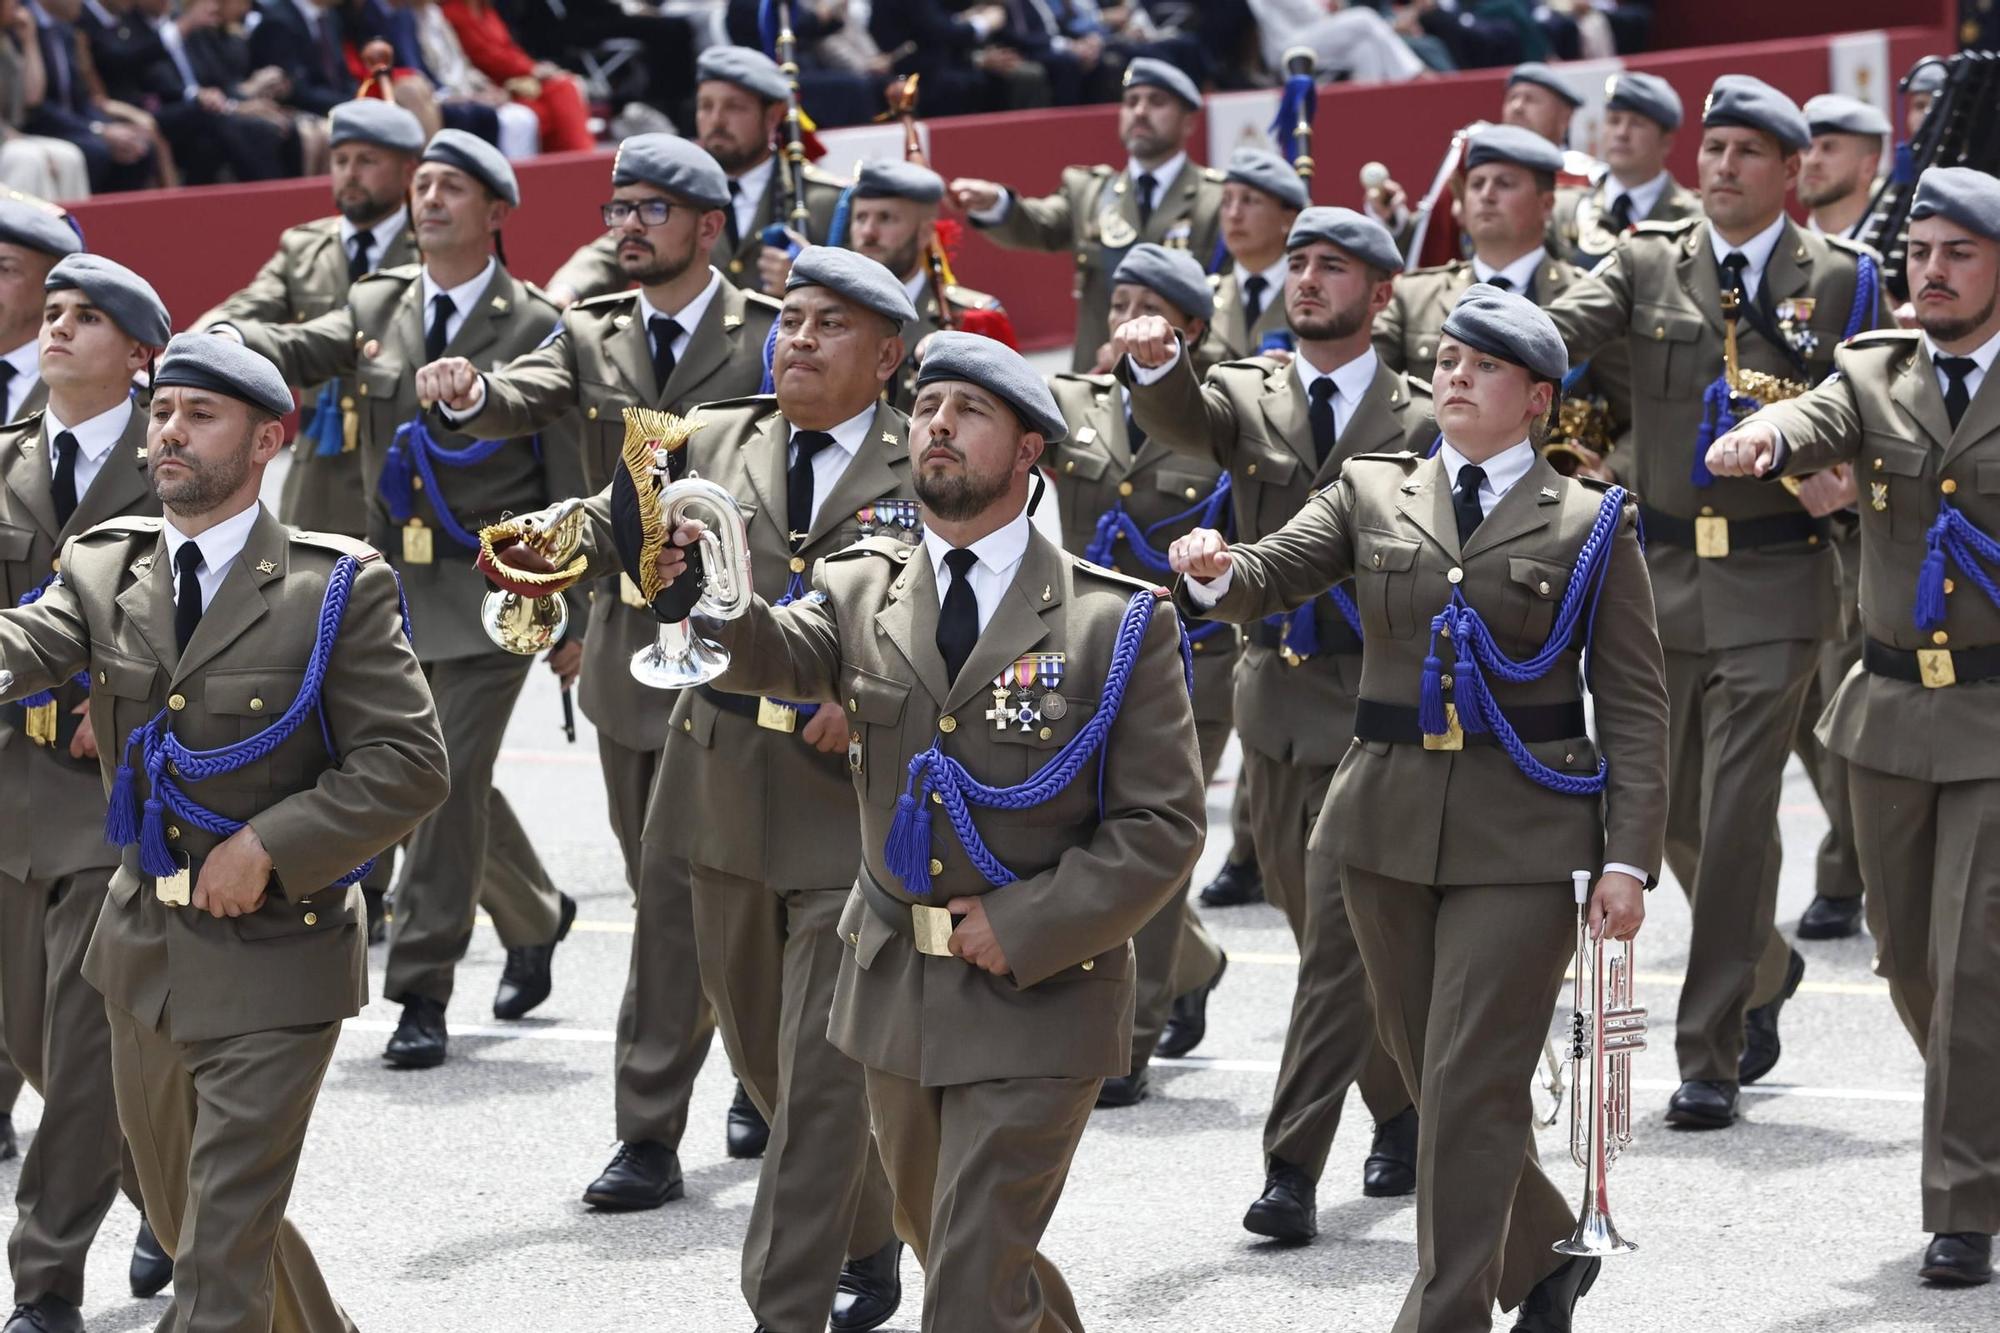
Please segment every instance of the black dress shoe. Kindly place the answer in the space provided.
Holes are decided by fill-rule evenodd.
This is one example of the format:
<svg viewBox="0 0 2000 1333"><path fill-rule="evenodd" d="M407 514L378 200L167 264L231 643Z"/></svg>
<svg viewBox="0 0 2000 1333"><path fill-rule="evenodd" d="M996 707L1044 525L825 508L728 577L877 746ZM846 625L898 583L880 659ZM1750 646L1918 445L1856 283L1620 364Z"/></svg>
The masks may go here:
<svg viewBox="0 0 2000 1333"><path fill-rule="evenodd" d="M1220 984L1228 964L1226 952L1221 952L1216 971L1206 984L1176 998L1172 1004L1170 1017L1156 1046L1156 1054L1168 1058L1179 1058L1193 1051L1206 1036L1206 1012L1209 996Z"/></svg>
<svg viewBox="0 0 2000 1333"><path fill-rule="evenodd" d="M1683 1082L1669 1100L1666 1122L1675 1127L1702 1130L1727 1128L1736 1121L1739 1085L1732 1081L1710 1080L1689 1080Z"/></svg>
<svg viewBox="0 0 2000 1333"><path fill-rule="evenodd" d="M404 1001L402 1015L384 1051L384 1059L394 1066L415 1069L436 1067L445 1062L448 1043L444 1004L426 997L414 996Z"/></svg>
<svg viewBox="0 0 2000 1333"><path fill-rule="evenodd" d="M1776 997L1764 1005L1749 1009L1745 1016L1745 1046L1739 1058L1739 1084L1752 1084L1768 1074L1778 1061L1781 1051L1778 1017L1785 1003L1793 996L1800 985L1805 969L1804 958L1795 950L1791 950L1783 987Z"/></svg>
<svg viewBox="0 0 2000 1333"><path fill-rule="evenodd" d="M1268 1160L1266 1182L1262 1195L1246 1212L1243 1225L1250 1232L1290 1244L1301 1244L1311 1241L1317 1234L1316 1201L1316 1182L1299 1168L1274 1157Z"/></svg>
<svg viewBox="0 0 2000 1333"><path fill-rule="evenodd" d="M366 912L368 944L372 946L386 941L388 910L385 890L363 888Z"/></svg>
<svg viewBox="0 0 2000 1333"><path fill-rule="evenodd" d="M1211 882L1199 892L1198 901L1203 907L1221 908L1252 904L1265 901L1261 871L1255 861L1238 864L1226 863Z"/></svg>
<svg viewBox="0 0 2000 1333"><path fill-rule="evenodd" d="M1515 1333L1570 1333L1575 1305L1591 1288L1601 1268L1602 1259L1573 1257L1540 1281L1523 1300L1513 1329Z"/></svg>
<svg viewBox="0 0 2000 1333"><path fill-rule="evenodd" d="M1121 1108L1133 1106L1146 1099L1149 1092L1149 1073L1144 1067L1130 1075L1106 1078L1102 1084L1095 1105L1100 1108Z"/></svg>
<svg viewBox="0 0 2000 1333"><path fill-rule="evenodd" d="M1943 1285L1967 1286L1987 1284L1992 1278L1992 1235L1975 1233L1940 1233L1935 1235L1926 1249L1920 1275L1926 1281Z"/></svg>
<svg viewBox="0 0 2000 1333"><path fill-rule="evenodd" d="M676 1152L662 1143L651 1141L621 1142L607 1167L583 1192L583 1202L598 1210L618 1212L656 1209L684 1195L684 1180Z"/></svg>
<svg viewBox="0 0 2000 1333"><path fill-rule="evenodd" d="M1416 1186L1416 1160L1419 1120L1417 1111L1412 1105L1390 1119L1376 1125L1371 1150L1364 1164L1363 1195L1370 1197L1397 1197L1414 1193Z"/></svg>
<svg viewBox="0 0 2000 1333"><path fill-rule="evenodd" d="M172 1280L174 1262L159 1243L147 1220L142 1216L129 1263L128 1277L131 1294L138 1299L151 1298L165 1289Z"/></svg>
<svg viewBox="0 0 2000 1333"><path fill-rule="evenodd" d="M553 940L547 944L509 948L493 1004L494 1017L504 1020L518 1020L546 1001L552 989L552 961L556 946L563 942L570 930L577 912L576 901L565 893L560 895L560 913L558 930Z"/></svg>
<svg viewBox="0 0 2000 1333"><path fill-rule="evenodd" d="M1804 940L1827 940L1848 938L1860 933L1865 905L1861 896L1849 898L1832 898L1816 896L1801 916L1796 932L1797 938Z"/></svg>
<svg viewBox="0 0 2000 1333"><path fill-rule="evenodd" d="M769 1126L739 1079L726 1118L726 1147L729 1158L742 1160L758 1159L763 1156L769 1140Z"/></svg>
<svg viewBox="0 0 2000 1333"><path fill-rule="evenodd" d="M11 1160L18 1156L18 1148L15 1130L10 1112L0 1112L0 1161Z"/></svg>
<svg viewBox="0 0 2000 1333"><path fill-rule="evenodd" d="M83 1333L85 1326L78 1308L60 1297L46 1296L34 1303L17 1305L0 1333Z"/></svg>
<svg viewBox="0 0 2000 1333"><path fill-rule="evenodd" d="M861 1333L878 1328L896 1313L901 1301L900 1263L903 1247L901 1240L892 1239L881 1249L864 1258L848 1260L841 1269L829 1323L832 1333Z"/></svg>

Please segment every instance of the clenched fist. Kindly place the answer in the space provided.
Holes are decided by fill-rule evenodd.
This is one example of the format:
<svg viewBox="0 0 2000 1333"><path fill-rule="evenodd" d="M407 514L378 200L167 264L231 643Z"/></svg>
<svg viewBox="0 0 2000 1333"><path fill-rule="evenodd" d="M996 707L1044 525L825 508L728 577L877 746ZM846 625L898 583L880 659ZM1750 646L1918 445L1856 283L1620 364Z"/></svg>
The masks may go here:
<svg viewBox="0 0 2000 1333"><path fill-rule="evenodd" d="M1113 332L1110 345L1112 365L1128 355L1138 367L1154 369L1165 365L1178 352L1179 336L1164 317L1153 315L1145 315L1128 321Z"/></svg>
<svg viewBox="0 0 2000 1333"><path fill-rule="evenodd" d="M1203 582L1212 581L1230 569L1233 562L1226 541L1217 530L1198 528L1177 539L1170 546L1169 561L1173 571Z"/></svg>
<svg viewBox="0 0 2000 1333"><path fill-rule="evenodd" d="M1778 436L1776 430L1769 425L1750 423L1728 432L1715 440L1708 449L1706 460L1709 471L1716 476L1749 477L1763 476L1770 470L1776 455Z"/></svg>
<svg viewBox="0 0 2000 1333"><path fill-rule="evenodd" d="M480 388L480 374L468 359L460 357L448 357L433 362L418 369L415 374L415 383L419 400L425 403L438 403L456 412L470 411L483 397Z"/></svg>

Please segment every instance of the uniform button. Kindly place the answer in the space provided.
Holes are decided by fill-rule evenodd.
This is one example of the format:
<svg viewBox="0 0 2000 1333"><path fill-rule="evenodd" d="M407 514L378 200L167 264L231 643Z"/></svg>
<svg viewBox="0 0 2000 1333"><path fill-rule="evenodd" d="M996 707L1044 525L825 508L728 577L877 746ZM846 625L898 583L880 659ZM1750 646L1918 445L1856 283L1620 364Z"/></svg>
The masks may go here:
<svg viewBox="0 0 2000 1333"><path fill-rule="evenodd" d="M684 719L681 725L684 732L692 733L692 720L691 719Z"/></svg>
<svg viewBox="0 0 2000 1333"><path fill-rule="evenodd" d="M1941 482L1940 488L1943 494L1948 495L1954 494L1957 488L1957 482L1953 479L1948 478Z"/></svg>
<svg viewBox="0 0 2000 1333"><path fill-rule="evenodd" d="M183 695L177 693L170 695L167 702L168 708L173 711L182 711L185 707L186 701Z"/></svg>
<svg viewBox="0 0 2000 1333"><path fill-rule="evenodd" d="M1200 640L1195 640L1190 646L1192 651L1196 653L1202 652L1204 648L1204 641Z"/></svg>
<svg viewBox="0 0 2000 1333"><path fill-rule="evenodd" d="M858 703L856 699L850 698L847 702L847 710L850 712L858 711Z"/></svg>
<svg viewBox="0 0 2000 1333"><path fill-rule="evenodd" d="M1709 506L1703 506L1700 514L1704 517L1712 517L1714 513L1713 508Z"/></svg>
<svg viewBox="0 0 2000 1333"><path fill-rule="evenodd" d="M1883 470L1885 466L1884 458L1878 457L1872 460L1872 466L1874 470L1879 471Z"/></svg>
<svg viewBox="0 0 2000 1333"><path fill-rule="evenodd" d="M249 702L250 709L254 712L262 711L264 707L264 701L259 697L253 697Z"/></svg>
<svg viewBox="0 0 2000 1333"><path fill-rule="evenodd" d="M1094 969L1094 959L1092 960L1086 960L1080 964L1081 970L1090 971Z"/></svg>
<svg viewBox="0 0 2000 1333"><path fill-rule="evenodd" d="M598 409L594 406L588 407L586 413L587 419L594 420L598 417Z"/></svg>
<svg viewBox="0 0 2000 1333"><path fill-rule="evenodd" d="M1663 326L1656 326L1654 336L1656 340L1664 340L1665 336L1665 331Z"/></svg>
<svg viewBox="0 0 2000 1333"><path fill-rule="evenodd" d="M1067 460L1064 465L1064 469L1065 473L1075 473L1075 460Z"/></svg>
<svg viewBox="0 0 2000 1333"><path fill-rule="evenodd" d="M1133 493L1134 489L1133 484L1129 481L1123 481L1119 483L1118 491L1121 496L1129 497Z"/></svg>
<svg viewBox="0 0 2000 1333"><path fill-rule="evenodd" d="M1372 566L1377 569L1381 568L1383 561L1383 555L1378 551L1373 554L1372 559Z"/></svg>
<svg viewBox="0 0 2000 1333"><path fill-rule="evenodd" d="M1944 580L1943 587L1944 592L1948 595L1955 592L1955 580L1948 578Z"/></svg>
<svg viewBox="0 0 2000 1333"><path fill-rule="evenodd" d="M1948 633L1942 629L1935 631L1932 635L1932 640L1934 644L1942 646L1948 642Z"/></svg>
<svg viewBox="0 0 2000 1333"><path fill-rule="evenodd" d="M802 557L794 556L789 560L789 567L792 572L797 573L802 573L806 568L806 562Z"/></svg>
<svg viewBox="0 0 2000 1333"><path fill-rule="evenodd" d="M1246 475L1253 476L1257 474L1257 464L1253 462L1247 465L1246 470Z"/></svg>
<svg viewBox="0 0 2000 1333"><path fill-rule="evenodd" d="M1053 733L1051 728L1044 726L1038 732L1039 739L1046 740L1050 739Z"/></svg>
<svg viewBox="0 0 2000 1333"><path fill-rule="evenodd" d="M930 873L935 876L943 871L944 867L940 859L934 858L929 861L928 868Z"/></svg>
<svg viewBox="0 0 2000 1333"><path fill-rule="evenodd" d="M1428 344L1420 344L1418 351L1419 357L1428 357L1432 351Z"/></svg>
<svg viewBox="0 0 2000 1333"><path fill-rule="evenodd" d="M343 396L340 401L340 405L343 410L353 410L355 406L354 399L350 396Z"/></svg>
<svg viewBox="0 0 2000 1333"><path fill-rule="evenodd" d="M931 798L934 804L939 805L943 804L942 794L934 791L931 794Z"/></svg>
<svg viewBox="0 0 2000 1333"><path fill-rule="evenodd" d="M1551 585L1548 581L1544 580L1538 583L1537 587L1540 594L1547 597L1551 592Z"/></svg>
<svg viewBox="0 0 2000 1333"><path fill-rule="evenodd" d="M1807 541L1809 546L1817 546L1821 539L1817 533L1808 535Z"/></svg>
<svg viewBox="0 0 2000 1333"><path fill-rule="evenodd" d="M858 947L859 940L858 936L858 932L850 932L849 937L850 943Z"/></svg>
<svg viewBox="0 0 2000 1333"><path fill-rule="evenodd" d="M306 912L303 917L304 924L309 927L317 924L318 918L315 912Z"/></svg>
<svg viewBox="0 0 2000 1333"><path fill-rule="evenodd" d="M1452 688L1453 682L1452 674L1444 673L1440 675L1440 684L1441 688L1446 689Z"/></svg>
<svg viewBox="0 0 2000 1333"><path fill-rule="evenodd" d="M947 714L939 718L938 727L939 731L945 734L951 734L956 731L957 724L955 716Z"/></svg>
<svg viewBox="0 0 2000 1333"><path fill-rule="evenodd" d="M1449 583L1455 585L1461 583L1463 578L1463 570L1459 567L1452 567L1448 571L1446 576Z"/></svg>
<svg viewBox="0 0 2000 1333"><path fill-rule="evenodd" d="M1198 497L1198 492L1196 488L1192 487L1184 488L1184 498L1192 501Z"/></svg>
<svg viewBox="0 0 2000 1333"><path fill-rule="evenodd" d="M167 838L171 841L177 841L181 836L181 832L177 826L168 825L166 832Z"/></svg>
<svg viewBox="0 0 2000 1333"><path fill-rule="evenodd" d="M108 684L108 672L101 670L97 674L96 680L98 685L102 686Z"/></svg>
<svg viewBox="0 0 2000 1333"><path fill-rule="evenodd" d="M362 396L367 396L369 391L366 383L362 383L358 386L357 393Z"/></svg>

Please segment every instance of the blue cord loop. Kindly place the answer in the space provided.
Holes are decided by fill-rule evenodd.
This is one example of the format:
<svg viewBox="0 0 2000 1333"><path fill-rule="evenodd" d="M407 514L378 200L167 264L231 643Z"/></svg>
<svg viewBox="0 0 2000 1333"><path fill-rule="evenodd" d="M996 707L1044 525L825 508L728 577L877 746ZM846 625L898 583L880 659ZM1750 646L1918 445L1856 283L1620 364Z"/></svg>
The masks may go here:
<svg viewBox="0 0 2000 1333"><path fill-rule="evenodd" d="M1116 568L1118 541L1122 538L1131 560L1153 575L1170 579L1173 575L1167 552L1151 542L1156 534L1185 523L1191 527L1207 527L1227 531L1230 523L1229 500L1231 492L1231 479L1227 472L1221 474L1211 492L1191 507L1142 529L1126 510L1122 497L1113 501L1111 508L1099 516L1092 539L1082 558L1092 563L1109 568ZM1203 639L1228 628L1222 621L1206 621L1186 634L1191 641Z"/></svg>
<svg viewBox="0 0 2000 1333"><path fill-rule="evenodd" d="M1944 588L1948 562L1953 563L1981 589L1993 605L2000 606L2000 587L1984 566L2000 564L2000 543L1977 527L1947 499L1926 533L1927 552L1919 571L1914 612L1916 627L1931 630L1943 624L1947 615Z"/></svg>
<svg viewBox="0 0 2000 1333"><path fill-rule="evenodd" d="M1585 629L1582 655L1588 669L1595 615L1614 544L1615 531L1628 494L1622 486L1607 489L1592 529L1579 550L1575 567L1547 639L1535 656L1518 663L1501 653L1481 615L1463 597L1462 586L1454 586L1448 604L1432 619L1429 649L1423 666L1418 723L1427 735L1447 734L1450 725L1443 698L1439 635L1455 647L1454 694L1459 724L1466 733L1491 732L1521 773L1540 785L1562 794L1591 795L1603 791L1608 764L1601 755L1596 774L1583 778L1550 768L1535 758L1515 732L1489 690L1487 672L1513 684L1540 680L1564 657L1581 621Z"/></svg>
<svg viewBox="0 0 2000 1333"><path fill-rule="evenodd" d="M436 463L458 470L480 464L494 456L508 440L481 440L455 451L438 445L421 416L399 426L385 457L377 488L394 521L405 524L415 513L414 477L420 477L441 531L470 552L479 550L478 538L460 525L444 498L435 470ZM533 442L539 449L539 436Z"/></svg>
<svg viewBox="0 0 2000 1333"><path fill-rule="evenodd" d="M329 381L316 397L312 416L305 433L313 442L313 456L318 457L334 456L343 452L345 443L342 411L339 404L337 382Z"/></svg>
<svg viewBox="0 0 2000 1333"><path fill-rule="evenodd" d="M59 579L59 573L51 573L48 577L20 597L17 602L18 606L25 607L36 603ZM25 711L54 704L55 698L52 691L43 691L16 701ZM89 670L78 672L72 679L72 683L86 691L90 689L91 681Z"/></svg>

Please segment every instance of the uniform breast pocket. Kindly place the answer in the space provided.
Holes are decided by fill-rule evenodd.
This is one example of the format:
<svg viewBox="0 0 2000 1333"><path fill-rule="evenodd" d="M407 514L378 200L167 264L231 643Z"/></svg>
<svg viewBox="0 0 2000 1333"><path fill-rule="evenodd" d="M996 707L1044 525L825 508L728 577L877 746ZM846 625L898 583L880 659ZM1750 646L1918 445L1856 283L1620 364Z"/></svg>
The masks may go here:
<svg viewBox="0 0 2000 1333"><path fill-rule="evenodd" d="M1876 517L1886 515L1892 538L1898 541L1921 541L1936 512L1937 487L1926 478L1932 451L1923 444L1894 435L1866 433L1856 463L1856 479L1863 516ZM1989 479L1984 468L1978 477L1984 492L1990 479L2000 491L2000 475Z"/></svg>
<svg viewBox="0 0 2000 1333"><path fill-rule="evenodd" d="M1155 487L1169 503L1170 508L1179 509L1196 505L1211 493L1215 485L1215 476L1192 471L1164 468L1158 468L1155 474Z"/></svg>
<svg viewBox="0 0 2000 1333"><path fill-rule="evenodd" d="M1239 503L1245 506L1247 517L1256 524L1256 531L1269 533L1276 530L1296 512L1300 498L1292 494L1299 468L1298 459L1288 454L1254 452L1246 455L1239 465L1239 478L1247 494Z"/></svg>
<svg viewBox="0 0 2000 1333"><path fill-rule="evenodd" d="M203 708L216 722L222 744L241 742L261 733L293 704L303 680L303 671L281 668L238 668L209 671L203 685ZM302 718L296 730L267 758L239 771L246 780L255 781L258 768L263 767L265 784L286 791L314 780L327 759L317 717Z"/></svg>
<svg viewBox="0 0 2000 1333"><path fill-rule="evenodd" d="M1642 305L1635 308L1632 339L1634 387L1651 388L1659 397L1673 400L1699 393L1704 386L1698 382L1703 368L1700 345L1705 323L1696 313L1678 308Z"/></svg>
<svg viewBox="0 0 2000 1333"><path fill-rule="evenodd" d="M842 700L848 716L848 741L847 762L851 777L870 804L891 803L904 787L905 777L900 735L911 686L859 669L849 669L842 676Z"/></svg>
<svg viewBox="0 0 2000 1333"><path fill-rule="evenodd" d="M991 786L1016 787L1037 776L1077 734L1096 712L1096 700L1074 698L1061 691L1034 690L1025 707L1020 690L1009 694L1004 730L991 721L984 724L991 743L982 760L965 759L977 779ZM1030 823L1071 823L1080 817L1079 800L1095 805L1097 763L1101 760L1101 751L1055 796L1016 812L1014 817ZM989 696L988 707L1000 712L1000 705Z"/></svg>
<svg viewBox="0 0 2000 1333"><path fill-rule="evenodd" d="M1509 557L1509 581L1523 610L1518 625L1521 641L1529 653L1536 652L1545 641L1552 627L1556 609L1566 593L1570 571L1562 564L1521 556Z"/></svg>
<svg viewBox="0 0 2000 1333"><path fill-rule="evenodd" d="M400 385L401 366L384 364L379 358L365 361L355 375L358 409L373 436L376 449L386 450L393 438L394 430L402 424L397 401Z"/></svg>
<svg viewBox="0 0 2000 1333"><path fill-rule="evenodd" d="M160 668L155 663L131 658L100 648L93 655L90 719L102 749L113 736L121 744L130 731L149 718Z"/></svg>
<svg viewBox="0 0 2000 1333"><path fill-rule="evenodd" d="M1418 629L1415 605L1417 576L1415 566L1420 541L1365 528L1357 531L1355 573L1356 600L1364 621L1364 634L1385 626L1392 638L1408 638Z"/></svg>
<svg viewBox="0 0 2000 1333"><path fill-rule="evenodd" d="M28 529L0 524L0 560L9 563L25 562L29 557L35 534Z"/></svg>

